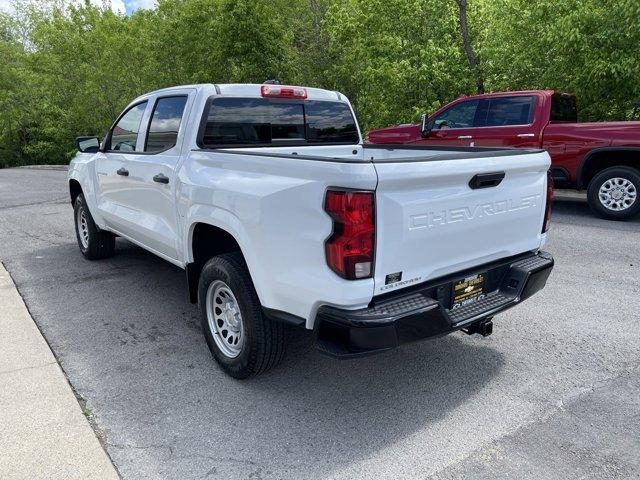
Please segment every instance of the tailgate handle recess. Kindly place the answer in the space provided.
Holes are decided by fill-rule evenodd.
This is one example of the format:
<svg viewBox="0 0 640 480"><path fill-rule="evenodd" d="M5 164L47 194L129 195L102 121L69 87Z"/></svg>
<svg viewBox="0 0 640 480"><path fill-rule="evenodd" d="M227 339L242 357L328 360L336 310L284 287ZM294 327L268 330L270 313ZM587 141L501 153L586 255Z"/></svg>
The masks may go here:
<svg viewBox="0 0 640 480"><path fill-rule="evenodd" d="M473 177L469 182L469 187L472 189L477 189L495 187L501 183L505 176L505 172L494 172L492 173L478 174Z"/></svg>

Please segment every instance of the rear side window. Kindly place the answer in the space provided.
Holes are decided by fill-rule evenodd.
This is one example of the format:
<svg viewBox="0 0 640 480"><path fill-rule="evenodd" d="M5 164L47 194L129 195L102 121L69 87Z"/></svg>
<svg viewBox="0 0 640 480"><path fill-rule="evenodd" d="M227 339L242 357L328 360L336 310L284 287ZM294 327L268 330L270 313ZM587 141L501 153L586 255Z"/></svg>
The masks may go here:
<svg viewBox="0 0 640 480"><path fill-rule="evenodd" d="M577 110L576 97L572 95L559 93L555 93L552 97L550 121L555 122L568 122L577 123Z"/></svg>
<svg viewBox="0 0 640 480"><path fill-rule="evenodd" d="M112 131L108 150L127 152L134 152L136 148L136 142L142 118L147 105L146 100L130 108L118 121Z"/></svg>
<svg viewBox="0 0 640 480"><path fill-rule="evenodd" d="M147 136L145 148L145 152L159 152L167 150L176 145L178 133L187 99L186 95L173 97L158 98L151 119Z"/></svg>
<svg viewBox="0 0 640 480"><path fill-rule="evenodd" d="M292 145L326 143L357 143L359 139L356 124L350 109L346 104L338 102L316 101L305 101L301 102L259 98L223 98L213 98L206 116L200 146L214 148L223 145Z"/></svg>
<svg viewBox="0 0 640 480"><path fill-rule="evenodd" d="M489 127L519 125L527 125L532 123L535 103L535 96L515 96L513 97L505 97L491 98L488 102L484 102L482 107L479 110L476 122L478 127Z"/></svg>

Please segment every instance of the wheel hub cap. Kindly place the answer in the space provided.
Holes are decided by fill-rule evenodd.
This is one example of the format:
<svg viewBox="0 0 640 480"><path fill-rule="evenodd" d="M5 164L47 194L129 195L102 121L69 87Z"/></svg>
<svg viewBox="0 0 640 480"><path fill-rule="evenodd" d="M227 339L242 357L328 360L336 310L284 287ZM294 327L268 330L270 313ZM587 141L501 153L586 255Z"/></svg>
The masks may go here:
<svg viewBox="0 0 640 480"><path fill-rule="evenodd" d="M217 346L226 357L233 358L239 355L242 349L244 338L244 330L241 312L237 301L233 293L227 284L220 280L214 282L208 287L206 298L207 320Z"/></svg>
<svg viewBox="0 0 640 480"><path fill-rule="evenodd" d="M79 208L76 219L78 232L81 243L84 249L88 248L89 240L89 233L88 224L85 212L83 208Z"/></svg>
<svg viewBox="0 0 640 480"><path fill-rule="evenodd" d="M616 177L606 180L599 189L599 197L600 201L605 208L614 211L621 211L630 208L636 200L637 196L637 188L631 181L625 178Z"/></svg>

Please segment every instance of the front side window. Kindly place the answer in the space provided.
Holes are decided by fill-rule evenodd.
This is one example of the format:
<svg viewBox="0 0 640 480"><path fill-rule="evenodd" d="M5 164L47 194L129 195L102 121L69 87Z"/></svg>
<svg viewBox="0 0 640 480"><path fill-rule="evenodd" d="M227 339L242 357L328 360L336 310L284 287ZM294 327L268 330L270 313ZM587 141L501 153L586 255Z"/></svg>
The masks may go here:
<svg viewBox="0 0 640 480"><path fill-rule="evenodd" d="M340 102L310 101L295 102L261 98L222 98L214 98L206 115L204 130L201 141L202 146L214 148L223 145L284 145L318 143L358 143L359 139L354 119L348 106Z"/></svg>
<svg viewBox="0 0 640 480"><path fill-rule="evenodd" d="M108 150L126 152L132 152L136 151L136 142L142 118L147 105L146 100L132 107L122 116L113 129L111 134L110 143Z"/></svg>
<svg viewBox="0 0 640 480"><path fill-rule="evenodd" d="M145 148L145 152L159 152L167 150L176 145L178 133L187 99L186 95L174 97L159 98L156 103L151 119L147 136Z"/></svg>
<svg viewBox="0 0 640 480"><path fill-rule="evenodd" d="M531 96L515 96L513 97L499 97L490 99L488 104L483 110L482 114L478 116L477 122L477 126L482 127L489 127L519 125L527 125L532 123L535 103L535 97Z"/></svg>
<svg viewBox="0 0 640 480"><path fill-rule="evenodd" d="M468 100L455 105L438 115L434 121L433 128L437 129L454 128L471 128L474 126L474 122L479 101L477 100Z"/></svg>

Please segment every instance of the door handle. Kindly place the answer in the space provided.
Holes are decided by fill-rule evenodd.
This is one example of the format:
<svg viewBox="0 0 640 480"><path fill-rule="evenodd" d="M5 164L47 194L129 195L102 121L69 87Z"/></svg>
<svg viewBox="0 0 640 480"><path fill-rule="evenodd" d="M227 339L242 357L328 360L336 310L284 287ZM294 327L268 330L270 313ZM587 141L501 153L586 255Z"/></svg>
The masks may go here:
<svg viewBox="0 0 640 480"><path fill-rule="evenodd" d="M478 174L473 177L469 182L469 187L472 189L478 189L494 187L501 183L505 176L505 172L494 172L492 173Z"/></svg>
<svg viewBox="0 0 640 480"><path fill-rule="evenodd" d="M470 135L461 135L457 137L459 138L457 139L470 139L474 138Z"/></svg>
<svg viewBox="0 0 640 480"><path fill-rule="evenodd" d="M127 176L129 175L129 171L124 168L119 168L116 173L119 175L123 176Z"/></svg>
<svg viewBox="0 0 640 480"><path fill-rule="evenodd" d="M544 148L550 153L563 153L567 151L567 146L565 143L557 142L550 142L543 144L543 148Z"/></svg>
<svg viewBox="0 0 640 480"><path fill-rule="evenodd" d="M169 178L163 174L162 173L158 173L160 174L156 174L153 178L153 181L158 183L167 184L169 183Z"/></svg>
<svg viewBox="0 0 640 480"><path fill-rule="evenodd" d="M535 137L535 134L533 133L523 133L521 134L517 134L517 137L520 138L531 138Z"/></svg>

